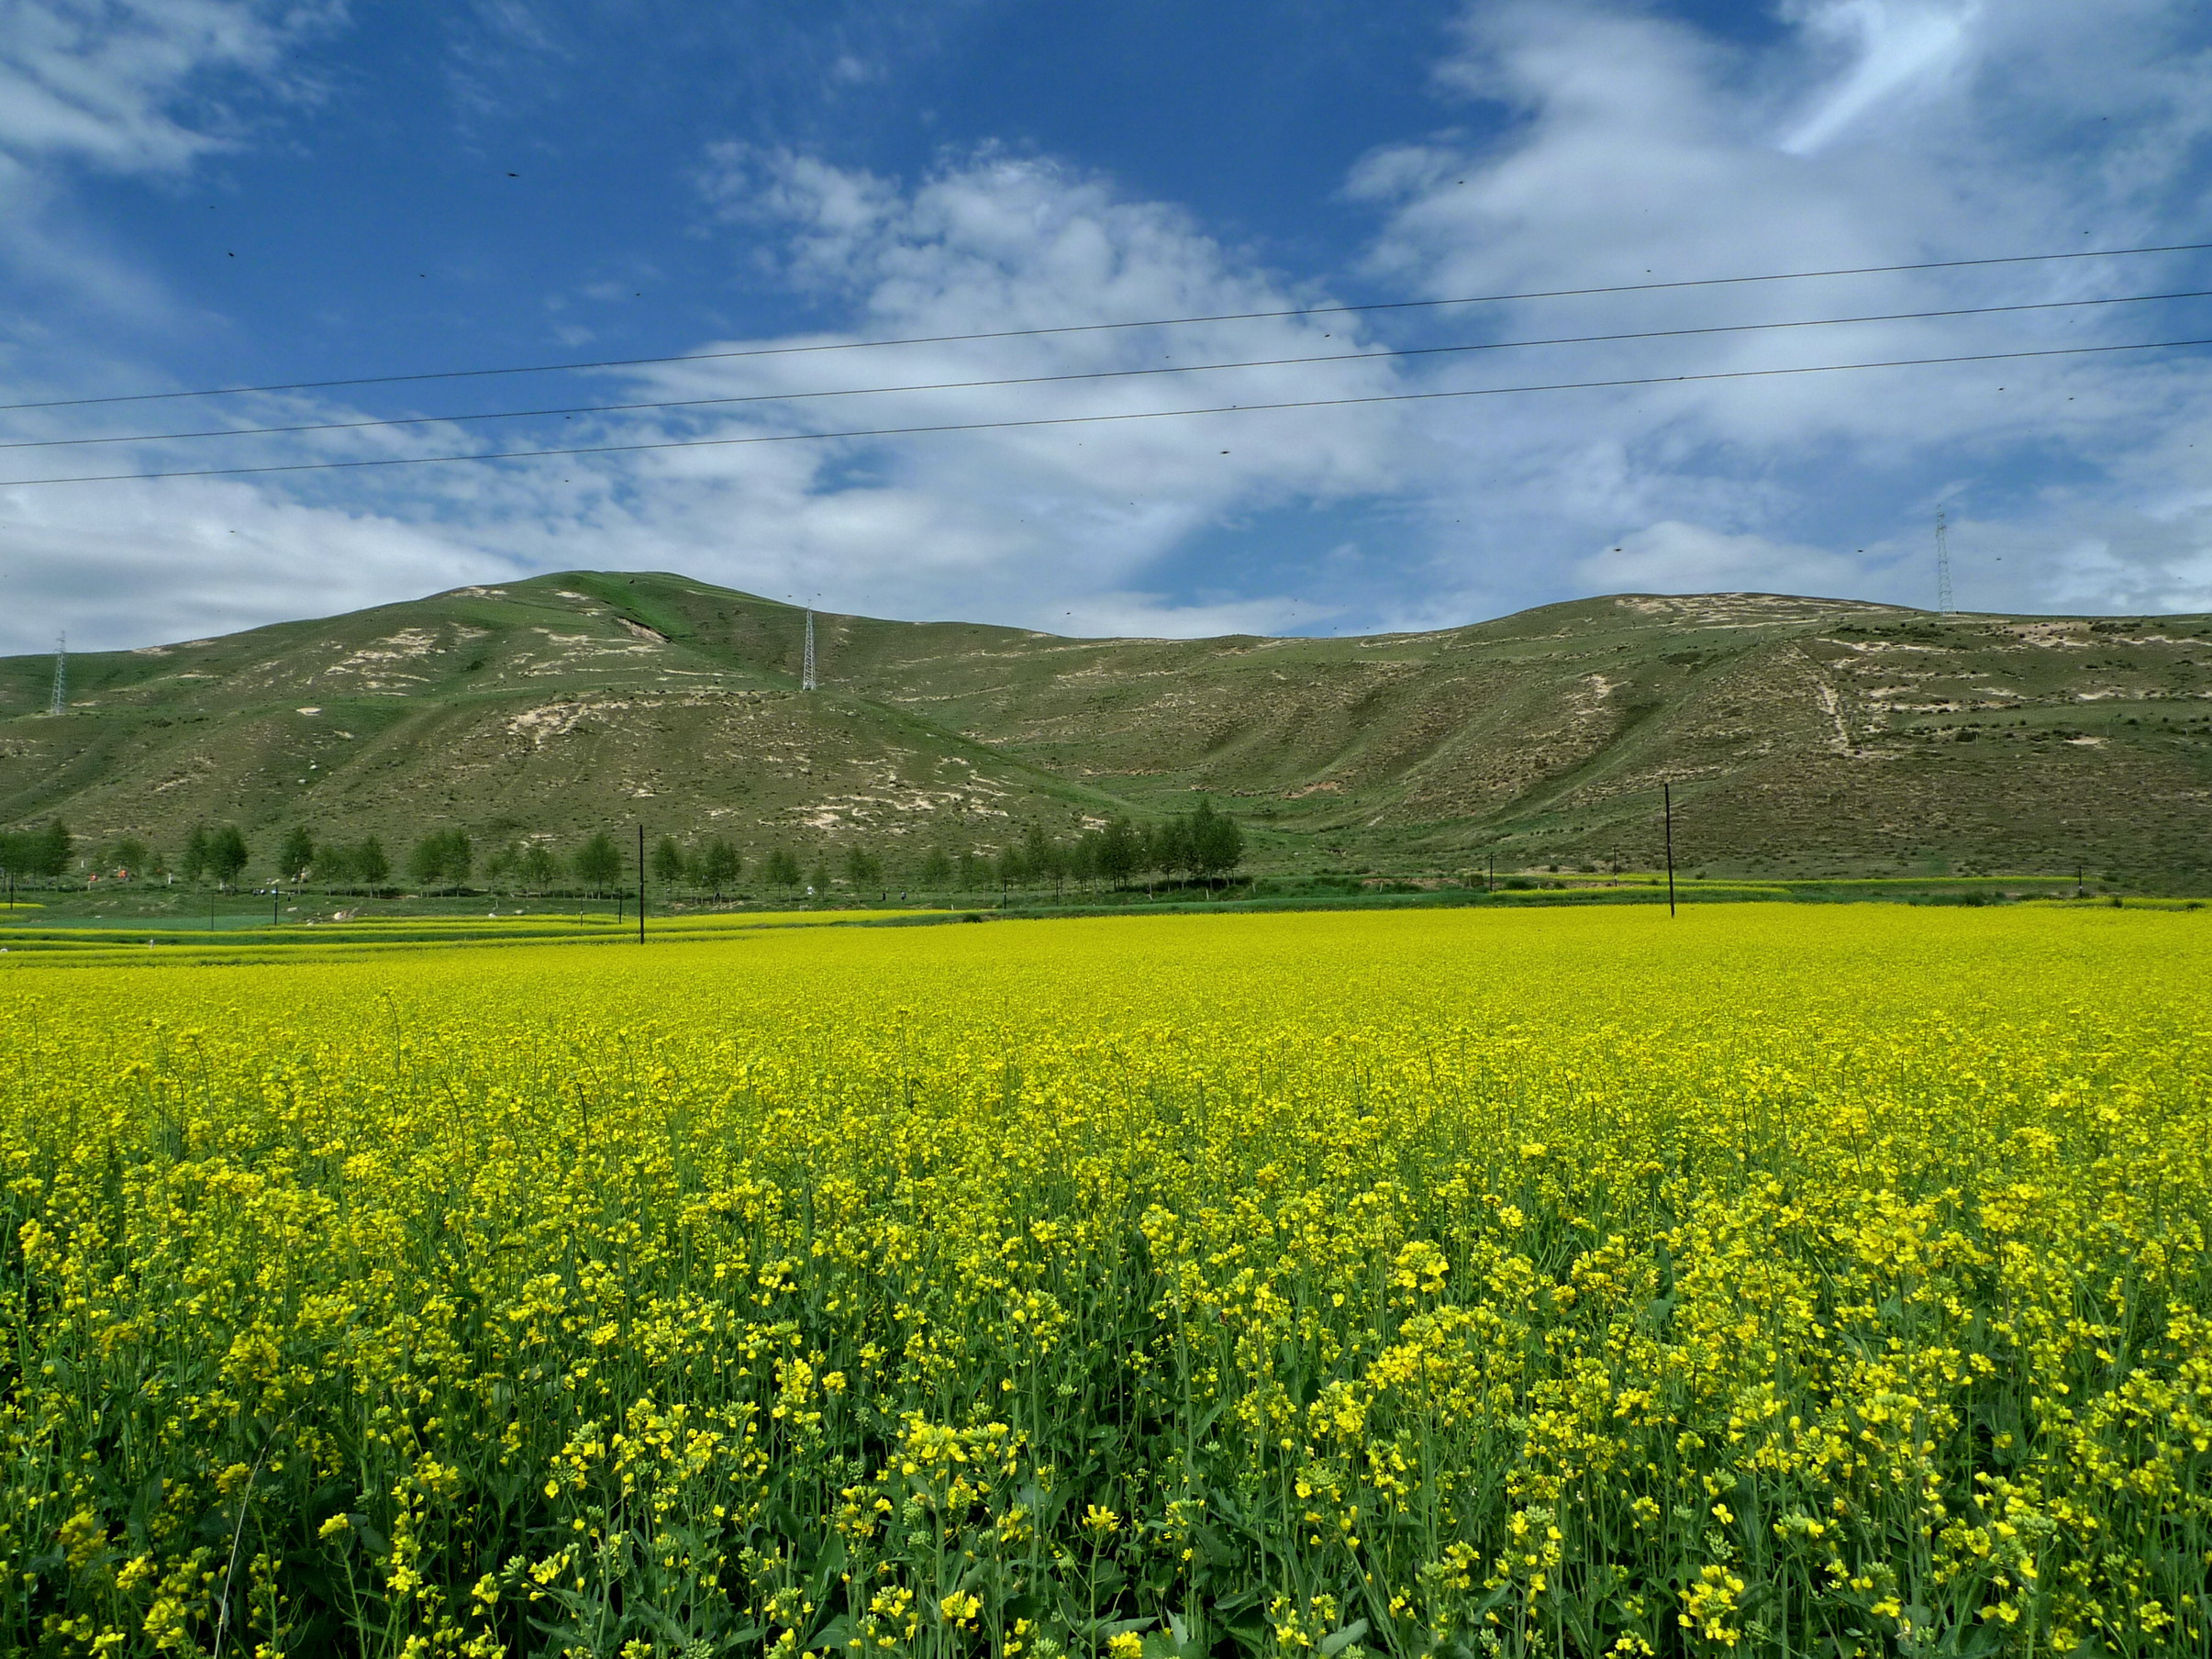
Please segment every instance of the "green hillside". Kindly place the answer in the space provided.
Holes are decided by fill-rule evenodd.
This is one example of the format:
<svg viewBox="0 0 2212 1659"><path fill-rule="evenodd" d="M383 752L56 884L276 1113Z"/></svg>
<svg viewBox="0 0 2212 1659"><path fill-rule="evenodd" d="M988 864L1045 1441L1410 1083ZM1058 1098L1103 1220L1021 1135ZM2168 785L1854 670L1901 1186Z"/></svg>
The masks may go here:
<svg viewBox="0 0 2212 1659"><path fill-rule="evenodd" d="M928 848L993 851L1035 822L1059 834L1122 811L1142 818L1183 807L1203 790L1244 819L1262 868L1412 870L1654 861L1660 851L1659 786L1674 786L1678 854L1711 873L1892 874L2119 870L2137 879L2191 885L2212 866L2212 618L1951 618L1860 603L1748 595L1607 597L1548 607L1461 629L1350 639L1077 640L983 625L817 617L822 690L798 690L803 619L793 607L668 574L568 573L196 641L72 657L68 711L48 713L50 658L0 658L0 824L24 829L61 816L88 846L129 834L171 849L195 822L238 822L259 848L289 825L400 844L447 823L490 842L645 823L652 834L725 835L750 857L778 844L807 856L861 841L894 864Z"/></svg>

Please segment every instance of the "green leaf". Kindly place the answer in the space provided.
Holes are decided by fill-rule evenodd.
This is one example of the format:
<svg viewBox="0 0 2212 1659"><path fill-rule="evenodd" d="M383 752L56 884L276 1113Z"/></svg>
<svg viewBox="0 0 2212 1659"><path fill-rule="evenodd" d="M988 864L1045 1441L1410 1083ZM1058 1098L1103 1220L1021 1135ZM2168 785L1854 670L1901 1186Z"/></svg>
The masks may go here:
<svg viewBox="0 0 2212 1659"><path fill-rule="evenodd" d="M1350 1623L1322 1639L1318 1645L1318 1650L1325 1659L1333 1659L1346 1648L1367 1633L1370 1624L1368 1619L1362 1618Z"/></svg>
<svg viewBox="0 0 2212 1659"><path fill-rule="evenodd" d="M812 1581L813 1598L817 1606L826 1600L830 1582L846 1567L848 1556L845 1542L841 1536L833 1535L817 1561Z"/></svg>

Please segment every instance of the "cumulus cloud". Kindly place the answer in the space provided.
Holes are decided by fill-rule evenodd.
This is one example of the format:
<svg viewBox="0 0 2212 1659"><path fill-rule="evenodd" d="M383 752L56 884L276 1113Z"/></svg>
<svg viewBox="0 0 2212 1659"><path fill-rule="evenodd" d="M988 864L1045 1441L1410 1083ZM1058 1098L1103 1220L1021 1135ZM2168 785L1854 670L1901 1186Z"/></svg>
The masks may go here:
<svg viewBox="0 0 2212 1659"><path fill-rule="evenodd" d="M26 491L6 499L6 536L17 546L37 546L41 556L0 562L0 652L50 649L50 618L65 618L75 647L115 648L228 631L245 626L338 612L472 581L495 581L527 573L515 558L437 528L371 512L341 510L291 502L239 482L197 481L103 490L97 501Z"/></svg>
<svg viewBox="0 0 2212 1659"><path fill-rule="evenodd" d="M1090 422L1085 418L1294 398L1312 381L1293 369L1131 374L1190 364L1337 353L1363 344L1343 322L1289 318L1174 329L1097 329L981 340L958 338L1093 320L1286 309L1305 299L1212 240L1173 207L1125 198L1105 182L1050 161L989 151L951 161L909 186L805 156L726 148L716 152L707 192L720 213L763 236L788 283L850 313L850 329L784 340L706 341L707 352L781 348L781 354L659 365L632 384L650 397L799 399L705 413L652 429L674 436L750 440L900 428L988 428L908 437L755 443L672 451L637 462L639 534L681 537L702 573L773 592L821 593L828 603L1039 619L1128 590L1148 566L1225 516L1292 500L1332 500L1394 483L1387 425L1271 415L1263 430L1228 418ZM1348 396L1395 384L1387 365L1353 362L1327 370ZM1153 625L1192 632L1209 622L1153 608ZM884 387L943 388L863 395L803 395ZM849 350L855 340L928 341L887 350Z"/></svg>
<svg viewBox="0 0 2212 1659"><path fill-rule="evenodd" d="M341 14L336 0L0 0L0 265L39 290L66 295L71 304L141 316L159 315L165 302L157 284L110 252L69 213L69 182L77 170L157 175L181 174L205 156L239 142L249 125L232 94L250 87L254 97L293 102L314 96L312 82L288 71L288 56L301 40L325 28ZM37 328L26 327L12 344L36 343Z"/></svg>
<svg viewBox="0 0 2212 1659"><path fill-rule="evenodd" d="M1254 510L1338 501L1395 487L1403 477L1388 417L1349 423L1304 413L1039 426L1022 422L1293 399L1312 387L1311 372L1284 368L1131 375L1186 364L1336 354L1373 343L1343 319L1282 318L1173 329L1094 329L964 341L947 338L1095 320L1286 310L1317 296L1262 272L1167 205L1127 198L1107 182L1052 161L985 150L906 184L795 153L721 147L710 155L703 186L713 211L772 253L782 281L850 314L849 330L799 337L700 341L700 351L769 353L662 364L610 378L601 388L621 401L762 400L567 422L528 441L697 446L502 465L237 484L216 499L273 565L284 536L315 537L289 514L332 514L352 573L378 569L377 535L394 534L383 580L395 593L442 547L469 580L495 555L528 569L607 564L682 569L712 581L844 608L1182 635L1268 625L1293 616L1279 594L1173 598L1150 571L1195 537ZM434 427L265 440L229 454L269 462L489 447L484 433ZM203 537L116 515L104 497L24 490L12 498L101 538L144 538L180 571L200 558ZM1386 361L1324 365L1332 395L1371 395L1399 384ZM284 614L298 587L282 579L240 603L256 620ZM346 414L300 399L265 399L257 408L271 422ZM825 438L821 434L917 427L985 428L899 438ZM935 340L889 351L844 349L884 337ZM886 386L945 388L884 395L804 396ZM150 614L161 601L135 585L133 602Z"/></svg>
<svg viewBox="0 0 2212 1659"><path fill-rule="evenodd" d="M1097 594L1076 598L1060 617L1045 616L1040 623L1048 631L1080 637L1192 638L1236 634L1271 635L1284 633L1310 621L1294 601L1277 597L1218 604L1179 604L1165 595L1130 592Z"/></svg>
<svg viewBox="0 0 2212 1659"><path fill-rule="evenodd" d="M1056 330L1072 319L1108 321L1284 310L1318 296L1292 290L1217 243L1172 206L1121 198L1108 184L1050 161L986 151L939 170L910 190L805 157L724 150L712 188L725 210L776 229L793 284L842 301L855 317L852 330L783 343L824 348L872 338L932 340L890 350L817 351L657 370L649 382L667 395L793 395L830 387L932 386L950 382L1032 381L786 406L769 424L811 430L1045 420L1297 399L1315 390L1313 366L1202 371L1196 365L1355 352L1370 343L1353 322L1291 317L1178 328ZM928 493L1042 557L1055 541L1073 554L1048 580L1137 569L1184 534L1232 509L1299 496L1328 499L1394 483L1387 424L1290 413L1267 416L1262 426L1223 418L1017 428L811 452L812 477L847 495L868 489ZM1351 396L1395 388L1387 362L1324 364L1326 395ZM896 558L961 565L980 552L968 537L944 537L941 527ZM984 340L958 337L1026 329L1044 332Z"/></svg>
<svg viewBox="0 0 2212 1659"><path fill-rule="evenodd" d="M1778 543L1757 534L1728 535L1699 525L1664 519L1629 533L1621 543L1584 558L1575 572L1591 591L1671 594L1724 591L1780 591L1828 595L1843 591L1863 573L1851 561L1817 547Z"/></svg>
<svg viewBox="0 0 2212 1659"><path fill-rule="evenodd" d="M230 117L219 103L203 95L210 77L237 70L267 76L303 31L328 17L328 9L258 0L9 0L0 10L0 149L18 158L68 156L116 170L176 171L227 139Z"/></svg>
<svg viewBox="0 0 2212 1659"><path fill-rule="evenodd" d="M949 161L910 186L795 153L725 146L713 153L705 188L718 214L763 237L785 282L850 312L850 329L774 341L714 341L709 351L784 346L784 354L663 365L641 377L653 396L760 398L882 386L945 388L861 396L817 396L703 418L683 429L696 435L747 438L934 426L998 429L680 451L643 463L656 527L712 524L692 568L769 591L822 592L827 602L1050 622L1072 617L1142 616L1150 631L1194 632L1262 611L1137 602L1146 568L1229 515L1295 502L1328 502L1395 485L1389 419L1351 423L1291 411L1264 417L1094 421L1086 418L1295 399L1315 384L1310 368L1152 373L1185 365L1343 353L1370 343L1342 319L1282 318L1175 328L1056 330L1068 322L1286 310L1316 295L1272 278L1167 205L1127 198L1107 182L1050 161L991 150ZM1386 362L1324 365L1334 395L1370 395L1398 384ZM856 340L925 341L887 350L846 350Z"/></svg>
<svg viewBox="0 0 2212 1659"><path fill-rule="evenodd" d="M1432 295L1506 293L1695 276L1855 268L2159 240L2186 180L2202 189L2203 89L2207 41L2183 6L2135 4L2098 12L2031 0L2001 10L1902 0L1807 0L1786 12L1794 28L1773 44L1747 48L1640 9L1573 1L1475 7L1440 82L1494 126L1384 148L1361 163L1350 189L1384 215L1370 271ZM2061 508L2073 524L2103 518L2118 548L2146 507L2145 453L2163 454L2162 488L2201 488L2212 460L2212 364L2178 352L1763 377L1523 400L1509 424L1470 411L1457 434L1485 489L1478 507L1512 545L1536 550L1550 582L1607 580L1623 568L1580 547L1654 545L1750 548L1767 585L1923 601L1926 520L1941 498L2045 549L2005 573L2011 589L2088 605L2098 583L2029 531ZM2212 285L2202 262L2135 259L1691 289L1497 306L1464 314L1491 338L1612 332L2062 300ZM1731 334L1511 355L1514 372L1533 380L1730 373L1889 359L2111 344L2209 332L2202 302ZM1525 592L1492 544L1467 546L1457 562L1458 589L1473 603ZM2102 589L2108 606L2145 586L2114 581Z"/></svg>
<svg viewBox="0 0 2212 1659"><path fill-rule="evenodd" d="M1433 626L1598 589L1747 587L1929 603L1928 519L1947 504L1963 605L2037 609L2212 605L2212 367L2188 351L1767 377L1769 368L2212 334L2204 303L2045 311L1192 373L1193 364L2109 296L2212 285L2212 267L2178 259L2084 262L1526 301L1358 319L1339 314L1161 328L1060 330L1064 323L1288 310L1329 297L1323 277L1283 273L1179 209L1060 159L984 146L899 178L773 143L716 145L700 159L702 227L746 273L835 322L815 334L699 340L701 351L764 351L606 376L611 400L758 399L502 429L461 427L266 440L254 459L341 459L492 445L717 440L709 448L164 487L142 495L0 490L0 535L25 532L115 573L99 625L118 643L175 632L191 605L255 621L520 572L581 565L677 568L736 586L881 614L975 617L1082 632ZM1469 9L1435 82L1459 126L1382 147L1350 172L1345 195L1374 225L1357 273L1384 295L1448 297L2183 239L2166 227L2200 221L2212 111L2212 36L2183 1L1791 0L1779 30L1746 44L1622 0L1487 0ZM123 110L104 153L184 166L221 125L184 117L192 72L110 75L145 97L78 104ZM1194 406L1749 372L1755 376L1335 409L1056 425L1013 424ZM271 418L343 418L333 401L264 403ZM203 61L245 64L275 36L247 34ZM873 438L823 435L921 426L991 429Z"/></svg>

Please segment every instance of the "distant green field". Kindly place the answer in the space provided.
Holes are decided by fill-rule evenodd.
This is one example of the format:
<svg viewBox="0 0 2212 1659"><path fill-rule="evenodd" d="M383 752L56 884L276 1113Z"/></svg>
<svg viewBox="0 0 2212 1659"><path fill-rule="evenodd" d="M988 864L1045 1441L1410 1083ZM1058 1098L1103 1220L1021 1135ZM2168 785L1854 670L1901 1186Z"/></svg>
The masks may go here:
<svg viewBox="0 0 2212 1659"><path fill-rule="evenodd" d="M68 904L83 896L58 895L60 905L0 916L0 952L14 966L61 956L79 964L115 961L240 962L277 956L339 957L441 947L574 943L633 947L640 941L634 908L617 914L611 900L576 910L557 903L503 911L485 900L391 901L365 917L337 906L333 919L286 918L272 925L267 908L219 910L212 919L171 913L129 920ZM1664 874L1643 872L1604 877L1581 874L1514 878L1523 885L1489 891L1463 885L1393 891L1406 884L1351 887L1259 883L1210 899L1195 891L1150 897L1134 891L1104 897L1070 895L1056 902L1023 895L971 905L928 903L885 907L731 908L648 913L645 944L738 939L768 929L928 925L967 920L1034 920L1052 918L1495 907L1511 909L1665 905L1669 896ZM1993 875L1939 879L1846 878L1752 882L1677 876L1673 896L1678 907L1772 903L1974 905L2031 899L2040 907L2126 904L2133 907L2195 907L2194 899L2075 896L2072 878Z"/></svg>
<svg viewBox="0 0 2212 1659"><path fill-rule="evenodd" d="M227 917L221 929L83 926L21 926L0 930L0 954L24 958L58 954L91 960L145 957L150 952L178 960L231 959L306 952L330 955L430 947L575 943L634 945L639 939L634 921L623 926L609 917L539 913L525 917L375 917L345 921L254 926L252 917ZM646 941L698 941L768 929L878 922L913 912L822 910L648 919Z"/></svg>

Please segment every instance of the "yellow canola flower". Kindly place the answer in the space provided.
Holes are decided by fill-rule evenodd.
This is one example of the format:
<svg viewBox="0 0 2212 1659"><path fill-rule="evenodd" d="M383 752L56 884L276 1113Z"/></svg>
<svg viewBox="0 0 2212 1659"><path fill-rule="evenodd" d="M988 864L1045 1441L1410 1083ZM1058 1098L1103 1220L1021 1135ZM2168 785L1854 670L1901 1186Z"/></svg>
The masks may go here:
<svg viewBox="0 0 2212 1659"><path fill-rule="evenodd" d="M2203 914L1717 906L1695 908L1209 918L674 936L643 951L530 945L313 962L0 965L0 1275L11 1370L0 1400L0 1652L304 1653L332 1642L434 1655L780 1651L1165 1659L1252 1639L1337 1655L1935 1651L2203 1653L2212 1554L2212 924Z"/></svg>

